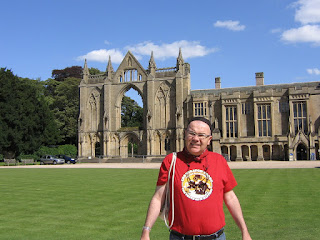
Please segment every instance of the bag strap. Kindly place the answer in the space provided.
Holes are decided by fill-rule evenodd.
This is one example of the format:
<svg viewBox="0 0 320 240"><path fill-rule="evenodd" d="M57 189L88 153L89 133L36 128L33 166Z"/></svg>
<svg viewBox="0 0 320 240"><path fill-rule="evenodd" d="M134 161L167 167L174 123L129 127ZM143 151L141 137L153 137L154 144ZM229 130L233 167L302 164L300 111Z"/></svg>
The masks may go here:
<svg viewBox="0 0 320 240"><path fill-rule="evenodd" d="M168 224L166 216L164 217L166 226L170 229L173 225L174 219L174 177L175 173L176 159L177 155L176 152L173 152L172 160L171 163L168 175L167 187L166 192L166 200L164 201L167 201L167 199L170 195L170 188L169 183L170 185L170 178L171 180L171 198L170 202L172 207L171 206L172 212L172 217L170 225ZM171 173L172 171L172 175Z"/></svg>

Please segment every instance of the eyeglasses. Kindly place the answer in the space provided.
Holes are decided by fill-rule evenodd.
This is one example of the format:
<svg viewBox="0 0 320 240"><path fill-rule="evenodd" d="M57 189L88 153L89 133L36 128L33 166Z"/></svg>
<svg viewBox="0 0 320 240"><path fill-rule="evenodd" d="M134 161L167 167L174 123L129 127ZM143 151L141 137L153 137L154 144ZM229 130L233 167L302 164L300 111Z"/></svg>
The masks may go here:
<svg viewBox="0 0 320 240"><path fill-rule="evenodd" d="M187 131L189 137L195 138L193 137L198 136L198 138L202 140L211 136L212 135L207 135L203 133L199 133L199 134L192 131L187 130L189 131Z"/></svg>

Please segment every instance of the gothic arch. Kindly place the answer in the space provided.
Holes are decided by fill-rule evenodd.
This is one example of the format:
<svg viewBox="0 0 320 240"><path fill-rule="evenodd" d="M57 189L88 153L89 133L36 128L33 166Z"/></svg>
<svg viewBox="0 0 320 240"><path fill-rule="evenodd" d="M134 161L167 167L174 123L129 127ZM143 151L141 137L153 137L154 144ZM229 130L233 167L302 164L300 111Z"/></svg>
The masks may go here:
<svg viewBox="0 0 320 240"><path fill-rule="evenodd" d="M130 157L130 153L129 155L130 149L131 151L131 156L133 156L135 154L139 154L141 153L140 146L141 146L141 142L138 135L134 132L126 132L120 139L120 148L121 156ZM136 144L138 148L138 152L136 153L133 152L132 149L127 148L129 147L129 143L134 144Z"/></svg>
<svg viewBox="0 0 320 240"><path fill-rule="evenodd" d="M121 127L121 106L123 98L126 92L130 90L131 88L137 91L138 94L141 98L144 106L143 91L142 87L138 85L140 84L129 83L131 84L124 84L120 90L116 93L115 106L114 104L115 112L115 121L116 129L120 129Z"/></svg>
<svg viewBox="0 0 320 240"><path fill-rule="evenodd" d="M123 97L127 91L129 91L131 88L137 91L138 95L141 97L143 102L144 102L143 95L143 89L140 89L140 88L139 84L129 83L130 84L126 84L118 91L116 100L115 105L117 107L121 107L121 104Z"/></svg>
<svg viewBox="0 0 320 240"><path fill-rule="evenodd" d="M87 125L86 127L88 130L89 128L91 132L96 132L101 126L100 118L101 110L101 92L99 88L94 88L89 94L88 100L87 102L88 116L87 114L88 121L85 121Z"/></svg>
<svg viewBox="0 0 320 240"><path fill-rule="evenodd" d="M173 86L166 81L162 83L161 83L157 90L155 94L154 103L155 101L155 116L156 120L155 127L159 129L165 129L172 126L174 122L173 120L173 116L175 116L175 108L172 108L175 106L174 99L174 93L173 95L174 90Z"/></svg>
<svg viewBox="0 0 320 240"><path fill-rule="evenodd" d="M154 137L154 151L155 155L161 155L163 142L163 135L161 131L157 130L156 132L155 130Z"/></svg>
<svg viewBox="0 0 320 240"><path fill-rule="evenodd" d="M175 134L181 132L186 121L187 112L184 112L184 105L190 91L190 70L187 63L185 65L180 52L178 58L180 64L173 67L158 69L152 55L150 60L148 69L144 69L131 52L128 52L120 64L117 70L114 71L109 57L108 65L105 73L97 75L90 75L86 60L83 72L83 78L79 85L80 95L79 140L81 140L81 134L100 133L102 137L100 142L101 154L107 159L126 156L127 140L135 140L139 145L139 150L142 155L165 155L169 149L172 151L180 151L183 147L181 134ZM121 106L124 94L131 89L135 90L141 98L143 103L143 127L138 129L131 129L121 128ZM80 157L88 157L94 147L83 140L78 142L82 149ZM176 93L176 89L179 89L179 93ZM181 138L177 140L177 135Z"/></svg>
<svg viewBox="0 0 320 240"><path fill-rule="evenodd" d="M120 150L119 135L115 133L110 136L110 147L111 145L109 152L111 156L120 156Z"/></svg>

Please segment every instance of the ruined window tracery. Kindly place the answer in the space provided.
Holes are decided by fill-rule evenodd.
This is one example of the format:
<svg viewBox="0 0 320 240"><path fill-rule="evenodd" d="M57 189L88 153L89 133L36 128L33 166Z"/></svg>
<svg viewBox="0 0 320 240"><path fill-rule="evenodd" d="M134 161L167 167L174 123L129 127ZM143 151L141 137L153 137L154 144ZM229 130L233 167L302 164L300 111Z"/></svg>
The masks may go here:
<svg viewBox="0 0 320 240"><path fill-rule="evenodd" d="M124 73L124 77L120 76L120 82L127 82L142 81L139 79L142 79L141 73L138 77L138 73L137 69L128 69L130 70L125 70Z"/></svg>

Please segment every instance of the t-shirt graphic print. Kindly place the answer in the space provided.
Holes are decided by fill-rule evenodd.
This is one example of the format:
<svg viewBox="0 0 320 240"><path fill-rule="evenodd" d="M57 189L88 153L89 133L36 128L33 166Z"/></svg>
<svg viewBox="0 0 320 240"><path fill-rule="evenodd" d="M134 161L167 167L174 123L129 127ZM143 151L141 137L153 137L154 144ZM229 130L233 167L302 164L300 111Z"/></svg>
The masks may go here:
<svg viewBox="0 0 320 240"><path fill-rule="evenodd" d="M188 170L181 178L182 186L182 190L185 195L186 196L191 199L197 201L201 201L206 199L211 195L212 191L213 180L212 179L210 175L206 172L202 170L198 169Z"/></svg>

